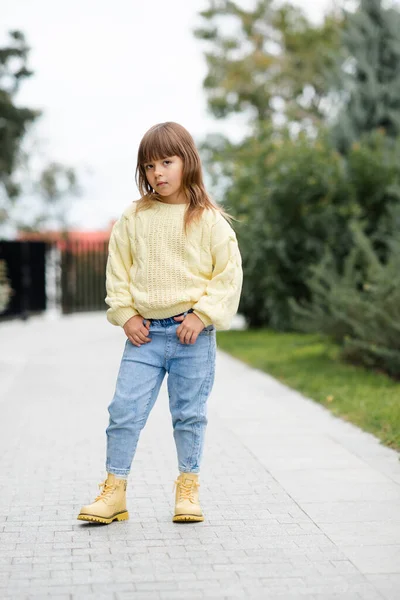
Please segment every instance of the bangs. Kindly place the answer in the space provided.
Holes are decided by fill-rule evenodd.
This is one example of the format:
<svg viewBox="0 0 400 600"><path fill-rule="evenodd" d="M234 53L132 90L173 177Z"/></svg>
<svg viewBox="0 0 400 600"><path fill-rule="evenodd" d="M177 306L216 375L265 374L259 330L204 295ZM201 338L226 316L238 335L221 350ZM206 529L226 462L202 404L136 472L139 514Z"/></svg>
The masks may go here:
<svg viewBox="0 0 400 600"><path fill-rule="evenodd" d="M140 145L138 155L138 163L141 165L157 160L176 155L183 159L183 151L178 137L174 131L168 131L169 128L165 126L156 126L150 129L143 138Z"/></svg>

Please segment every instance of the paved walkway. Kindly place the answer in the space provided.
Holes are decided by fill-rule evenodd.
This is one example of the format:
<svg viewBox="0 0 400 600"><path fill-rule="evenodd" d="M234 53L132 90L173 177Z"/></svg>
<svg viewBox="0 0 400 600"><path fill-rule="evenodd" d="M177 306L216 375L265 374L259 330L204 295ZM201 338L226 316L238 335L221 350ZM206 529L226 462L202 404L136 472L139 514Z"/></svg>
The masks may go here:
<svg viewBox="0 0 400 600"><path fill-rule="evenodd" d="M109 325L101 314L71 316L54 322L40 318L0 324L0 595L1 599L44 598L87 600L209 598L395 600L400 599L400 463L396 453L380 445L375 438L331 416L327 411L271 378L223 354L218 354L217 381L209 405L209 424L200 490L206 520L203 524L175 525L171 521L176 460L165 387L161 394L140 441L128 487L129 521L101 527L76 521L77 510L97 494L97 485L104 477L106 409L112 394L123 344L122 331Z"/></svg>

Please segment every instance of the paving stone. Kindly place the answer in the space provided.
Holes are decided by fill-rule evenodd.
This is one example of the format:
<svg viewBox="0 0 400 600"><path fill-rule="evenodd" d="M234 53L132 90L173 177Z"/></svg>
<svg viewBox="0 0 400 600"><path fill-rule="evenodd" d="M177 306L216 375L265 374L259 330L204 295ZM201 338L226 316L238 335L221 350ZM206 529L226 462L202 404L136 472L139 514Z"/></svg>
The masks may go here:
<svg viewBox="0 0 400 600"><path fill-rule="evenodd" d="M0 501L0 597L5 600L22 600L52 598L74 600L155 600L189 598L288 600L398 600L400 596L400 465L397 453L380 445L374 437L360 431L272 378L219 352L215 387L209 402L209 420L200 491L206 522L179 526L171 522L173 509L173 482L178 473L165 385L142 434L127 487L130 521L103 526L81 523L75 519L80 507L93 499L104 476L106 410L113 393L124 340L121 330L110 326L102 314L67 316L55 322L35 317L24 323L0 323L0 364L22 364L17 376L8 377L7 398L0 379L0 450L2 494ZM18 421L9 408L9 396L18 408Z"/></svg>

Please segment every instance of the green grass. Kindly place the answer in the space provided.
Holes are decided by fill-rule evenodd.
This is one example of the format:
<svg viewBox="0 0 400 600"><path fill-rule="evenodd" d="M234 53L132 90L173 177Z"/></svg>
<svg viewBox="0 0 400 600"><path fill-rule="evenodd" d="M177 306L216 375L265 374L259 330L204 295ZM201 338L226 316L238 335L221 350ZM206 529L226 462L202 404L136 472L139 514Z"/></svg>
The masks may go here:
<svg viewBox="0 0 400 600"><path fill-rule="evenodd" d="M252 366L268 373L282 382L327 407L334 414L357 425L363 429L374 434L385 444L393 448L400 449L400 384L385 375L344 363L339 358L339 348L322 337L317 335L281 333L263 329L244 331L230 331L218 333L218 347Z"/></svg>

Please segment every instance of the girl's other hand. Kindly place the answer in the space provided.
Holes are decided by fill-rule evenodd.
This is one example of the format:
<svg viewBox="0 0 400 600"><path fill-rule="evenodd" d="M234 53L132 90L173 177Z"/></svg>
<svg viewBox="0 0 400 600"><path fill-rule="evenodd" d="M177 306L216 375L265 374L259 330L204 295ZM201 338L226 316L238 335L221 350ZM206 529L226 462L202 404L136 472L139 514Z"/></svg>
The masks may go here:
<svg viewBox="0 0 400 600"><path fill-rule="evenodd" d="M179 339L182 344L194 344L196 341L199 334L204 328L204 324L199 317L193 313L189 313L185 318L183 315L174 318L177 322L181 321L181 325L177 329L177 335Z"/></svg>
<svg viewBox="0 0 400 600"><path fill-rule="evenodd" d="M137 315L132 317L124 324L123 328L126 335L133 345L140 347L142 344L150 342L151 338L148 337L150 325L150 321L146 320L144 325L144 319L141 315Z"/></svg>

